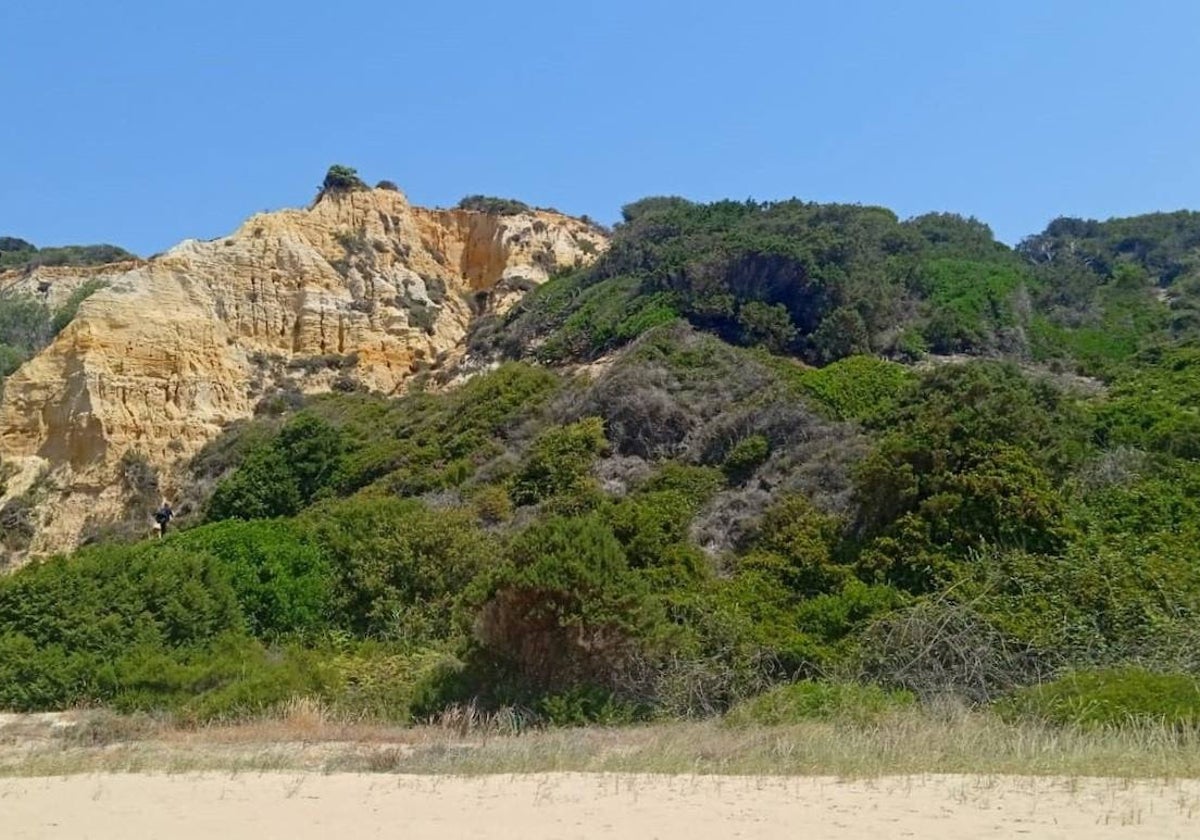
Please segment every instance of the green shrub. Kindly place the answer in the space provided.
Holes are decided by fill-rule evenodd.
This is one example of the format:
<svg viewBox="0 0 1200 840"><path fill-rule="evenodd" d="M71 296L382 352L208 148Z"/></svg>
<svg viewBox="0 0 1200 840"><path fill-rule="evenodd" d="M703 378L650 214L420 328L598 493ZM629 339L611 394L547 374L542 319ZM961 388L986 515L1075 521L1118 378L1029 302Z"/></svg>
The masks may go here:
<svg viewBox="0 0 1200 840"><path fill-rule="evenodd" d="M55 336L74 320L82 303L94 294L107 286L107 282L100 279L90 279L75 289L61 307L54 313L51 324L51 331Z"/></svg>
<svg viewBox="0 0 1200 840"><path fill-rule="evenodd" d="M254 636L271 639L296 634L310 636L329 628L334 622L334 570L317 548L304 540L298 526L288 521L245 522L227 521L194 528L179 535L172 543L181 548L190 548L217 558L227 571L249 630Z"/></svg>
<svg viewBox="0 0 1200 840"><path fill-rule="evenodd" d="M849 420L867 420L884 416L894 409L904 391L916 381L911 371L901 365L867 356L851 356L819 369L805 371L798 378L802 391L816 400L836 419Z"/></svg>
<svg viewBox="0 0 1200 840"><path fill-rule="evenodd" d="M0 505L0 546L11 551L20 551L28 547L36 533L36 524L34 502L27 494L13 498Z"/></svg>
<svg viewBox="0 0 1200 840"><path fill-rule="evenodd" d="M16 295L0 297L0 346L6 346L28 358L47 344L53 335L51 314L44 304L29 296Z"/></svg>
<svg viewBox="0 0 1200 840"><path fill-rule="evenodd" d="M481 522L487 525L496 525L509 521L513 513L513 507L511 499L507 491L502 487L494 485L485 485L472 494L471 502Z"/></svg>
<svg viewBox="0 0 1200 840"><path fill-rule="evenodd" d="M454 606L471 579L494 562L498 551L493 538L482 532L467 511L435 511L414 500L360 497L318 506L307 512L300 525L332 566L336 577L334 595L338 619L359 636L397 640L414 647L449 638L454 634Z"/></svg>
<svg viewBox="0 0 1200 840"><path fill-rule="evenodd" d="M874 422L888 430L873 453L859 465L856 479L860 532L876 538L864 547L860 560L860 572L917 592L944 583L953 562L986 545L1015 546L1046 553L1058 552L1070 537L1063 495L1055 489L1055 480L1086 451L1086 426L1078 409L1068 397L1047 383L1029 380L1011 366L977 363L944 366L925 373L915 387L905 390L896 410Z"/></svg>
<svg viewBox="0 0 1200 840"><path fill-rule="evenodd" d="M1015 325L1016 316L1010 301L1013 294L1027 280L1019 264L1000 264L975 260L942 258L929 261L921 268L917 284L928 297L931 318L924 331L930 347L936 352L947 353L987 346L997 327Z"/></svg>
<svg viewBox="0 0 1200 840"><path fill-rule="evenodd" d="M908 603L908 598L897 589L884 585L868 584L856 579L849 579L840 590L828 592L802 600L794 609L794 621L799 630L821 641L828 646L823 654L830 659L819 664L828 666L846 664L833 659L845 659L856 655L854 634L877 618L897 610Z"/></svg>
<svg viewBox="0 0 1200 840"><path fill-rule="evenodd" d="M757 570L776 577L792 591L807 597L839 590L853 572L848 566L835 562L834 552L839 540L841 523L836 519L820 512L805 497L796 495L782 498L762 516L753 545L754 551L739 560L740 568Z"/></svg>
<svg viewBox="0 0 1200 840"><path fill-rule="evenodd" d="M40 711L62 708L88 700L99 699L100 692L95 686L95 675L100 665L99 657L69 653L61 644L40 646L26 635L0 631L0 708L22 712Z"/></svg>
<svg viewBox="0 0 1200 840"><path fill-rule="evenodd" d="M5 377L17 370L26 359L26 354L18 348L10 346L6 344L0 343L0 384L2 384Z"/></svg>
<svg viewBox="0 0 1200 840"><path fill-rule="evenodd" d="M1159 468L1147 475L1120 478L1116 483L1091 490L1070 508L1075 537L1057 557L1016 549L988 551L969 564L960 567L953 587L976 602L1005 633L1081 667L1111 666L1127 660L1151 665L1157 670L1193 670L1200 662L1191 618L1200 612L1200 465L1185 462Z"/></svg>
<svg viewBox="0 0 1200 840"><path fill-rule="evenodd" d="M360 190L366 190L367 186L358 175L355 169L347 166L339 165L332 165L328 169L323 181L320 194L342 193Z"/></svg>
<svg viewBox="0 0 1200 840"><path fill-rule="evenodd" d="M208 504L207 517L210 521L233 518L250 520L292 515L322 496L332 492L332 487L341 474L347 444L340 432L329 423L312 412L301 412L286 423L268 445L264 443L251 450L237 470L219 483Z"/></svg>
<svg viewBox="0 0 1200 840"><path fill-rule="evenodd" d="M1200 725L1200 682L1193 675L1153 673L1135 668L1078 672L1049 683L1020 690L999 704L1000 712L1010 718L1039 720L1059 725L1110 726L1145 724L1192 728Z"/></svg>
<svg viewBox="0 0 1200 840"><path fill-rule="evenodd" d="M660 667L654 690L655 705L668 715L705 716L722 713L744 698L760 693L775 683L813 672L824 663L826 651L820 640L800 629L797 620L795 595L773 577L751 570L741 570L731 577L706 576L686 586L659 587L673 631L669 638L669 660Z"/></svg>
<svg viewBox="0 0 1200 840"><path fill-rule="evenodd" d="M643 653L662 623L662 616L644 579L630 568L621 544L606 525L594 516L583 518L554 518L530 526L513 538L501 564L491 568L472 584L467 601L474 609L474 626L478 645L475 664L478 673L498 671L508 674L523 691L539 695L582 686L614 691L633 661Z"/></svg>
<svg viewBox="0 0 1200 840"><path fill-rule="evenodd" d="M25 255L36 253L37 248L34 244L19 238L7 236L0 236L0 267L10 265L9 260L14 260Z"/></svg>
<svg viewBox="0 0 1200 840"><path fill-rule="evenodd" d="M262 715L293 697L312 697L327 693L335 677L326 659L316 652L294 647L267 649L260 641L238 634L224 634L205 646L178 650L165 650L150 646L134 647L103 672L108 703L121 712L169 710L186 722L238 719Z"/></svg>
<svg viewBox="0 0 1200 840"><path fill-rule="evenodd" d="M597 456L607 448L602 420L593 417L565 426L548 429L533 441L524 462L514 478L511 495L515 505L529 505L555 499L564 511L586 507L597 491L595 480L591 476L591 468Z"/></svg>
<svg viewBox="0 0 1200 840"><path fill-rule="evenodd" d="M472 378L461 387L444 394L413 393L396 401L373 395L341 395L318 398L310 408L341 431L347 446L336 488L339 494L349 493L386 476L389 488L399 494L409 496L460 484L479 466L503 450L503 440L521 421L534 416L561 384L554 373L521 364L506 364L489 373ZM459 472L451 476L445 466L457 461Z"/></svg>
<svg viewBox="0 0 1200 840"><path fill-rule="evenodd" d="M760 301L750 301L741 307L737 317L738 323L742 331L742 342L748 345L761 345L772 352L781 353L789 349L796 339L797 331L786 308L781 304L768 305Z"/></svg>
<svg viewBox="0 0 1200 840"><path fill-rule="evenodd" d="M226 567L212 556L168 543L125 548L105 547L84 550L71 557L38 562L0 580L0 706L24 709L62 708L80 703L112 701L120 689L119 664L136 650L162 658L176 655L171 651L204 648L219 636L241 633L245 623Z"/></svg>
<svg viewBox="0 0 1200 840"><path fill-rule="evenodd" d="M772 726L794 724L812 720L828 720L861 724L872 724L892 713L914 705L915 696L905 691L891 691L869 684L806 681L779 686L763 694L740 703L727 714L725 720L729 725L740 726L763 725Z"/></svg>
<svg viewBox="0 0 1200 840"><path fill-rule="evenodd" d="M764 435L756 434L742 439L730 450L723 463L723 469L730 482L739 484L745 482L750 476L768 457L770 453L770 442Z"/></svg>
<svg viewBox="0 0 1200 840"><path fill-rule="evenodd" d="M161 546L149 544L135 547L103 547L84 550L69 559L60 557L34 564L0 580L0 633L24 634L41 646L61 644L72 650L113 651L138 641L149 640L168 645L186 645L212 638L221 632L243 629L244 621L227 571L215 557L168 543Z"/></svg>
<svg viewBox="0 0 1200 840"><path fill-rule="evenodd" d="M677 320L680 316L669 293L644 294L638 278L625 276L594 282L584 273L577 272L550 280L534 291L514 314L507 331L517 343L537 332L552 331L536 349L535 356L544 363L562 363L577 359L596 358L636 338L654 327Z"/></svg>
<svg viewBox="0 0 1200 840"><path fill-rule="evenodd" d="M1146 354L1142 364L1117 378L1106 400L1100 404L1097 414L1097 435L1106 445L1123 445L1165 452L1179 457L1193 459L1200 457L1200 347L1185 346Z"/></svg>
<svg viewBox="0 0 1200 840"><path fill-rule="evenodd" d="M581 726L596 724L608 726L633 723L639 716L639 712L631 703L619 701L612 693L593 687L580 686L561 693L551 694L541 697L536 704L536 711L551 725L560 727Z"/></svg>
<svg viewBox="0 0 1200 840"><path fill-rule="evenodd" d="M295 514L300 509L302 500L295 475L285 457L274 446L262 446L253 450L234 474L219 483L207 505L206 518L210 521L229 519L264 519Z"/></svg>
<svg viewBox="0 0 1200 840"><path fill-rule="evenodd" d="M637 337L649 327L679 316L729 342L762 347L775 352L800 352L812 361L824 362L884 345L898 326L915 326L924 300L932 291L915 281L924 259L935 262L932 243L885 208L807 203L796 200L767 203L723 201L699 205L679 198L649 198L624 208L625 222L616 228L610 248L591 266L531 295L510 318L515 355L531 345L543 361L566 361L584 355L595 357ZM1021 262L992 239L990 248L979 248L978 239L992 236L985 226L967 244L941 243L940 257L973 261L973 273L1002 288L1009 273L1021 277ZM976 303L968 282L956 284L948 298L972 312ZM986 324L990 330L1012 319L993 319L989 311ZM954 284L934 276L928 285L940 289Z"/></svg>
<svg viewBox="0 0 1200 840"><path fill-rule="evenodd" d="M672 492L681 494L690 506L697 508L705 503L725 485L721 472L714 468L680 463L676 461L667 461L661 463L657 470L638 488L639 491L649 493Z"/></svg>
<svg viewBox="0 0 1200 840"><path fill-rule="evenodd" d="M822 362L832 362L851 355L869 353L871 349L871 335L863 316L856 308L849 306L841 306L830 312L822 321L811 337L810 342L814 349L809 355Z"/></svg>
<svg viewBox="0 0 1200 840"><path fill-rule="evenodd" d="M516 215L531 212L531 208L526 204L518 200L480 195L470 195L459 201L457 208L463 210L467 210L502 216L509 215Z"/></svg>
<svg viewBox="0 0 1200 840"><path fill-rule="evenodd" d="M333 686L328 696L331 704L339 713L408 723L431 716L440 710L439 702L446 683L456 680L464 665L457 658L440 650L399 651L393 646L369 641L353 644L330 654L330 664L335 676Z"/></svg>

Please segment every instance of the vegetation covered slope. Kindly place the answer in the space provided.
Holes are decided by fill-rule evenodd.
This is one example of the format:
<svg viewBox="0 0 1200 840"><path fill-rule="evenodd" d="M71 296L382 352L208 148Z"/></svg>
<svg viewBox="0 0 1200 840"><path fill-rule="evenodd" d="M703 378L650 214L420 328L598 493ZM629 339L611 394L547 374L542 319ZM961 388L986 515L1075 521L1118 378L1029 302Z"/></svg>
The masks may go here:
<svg viewBox="0 0 1200 840"><path fill-rule="evenodd" d="M135 259L135 255L119 247L105 244L93 245L74 245L40 248L23 239L7 236L0 236L0 271L15 269L27 269L39 266L90 266Z"/></svg>
<svg viewBox="0 0 1200 840"><path fill-rule="evenodd" d="M534 291L504 319L481 319L470 338L473 353L505 361L450 391L428 379L397 400L357 392L264 401L258 419L232 428L192 462L192 489L178 501L180 532L150 543L101 542L0 579L0 705L29 710L93 703L206 718L257 713L304 693L349 711L411 719L465 703L560 722L719 713L778 684L831 675L926 699L948 694L1059 722L1118 722L1141 686L1169 686L1170 720L1194 724L1200 579L1200 355L1189 314L1197 272L1200 217L1185 213L1099 223L1060 219L1013 250L995 242L984 224L941 213L902 222L880 207L647 200L628 207L605 257ZM1054 689L1024 688L1077 671Z"/></svg>
<svg viewBox="0 0 1200 840"><path fill-rule="evenodd" d="M909 361L926 354L967 353L1058 362L1105 374L1149 345L1197 338L1196 306L1200 277L1200 214L1181 212L1102 222L1060 219L1013 250L997 242L983 223L950 214L930 214L902 222L887 209L852 205L824 205L799 202L694 204L680 199L655 197L627 206L610 253L589 269L534 293L504 326L481 324L477 347L554 362L596 357L616 348L651 326L680 317L737 345L765 347L818 365L861 352Z"/></svg>

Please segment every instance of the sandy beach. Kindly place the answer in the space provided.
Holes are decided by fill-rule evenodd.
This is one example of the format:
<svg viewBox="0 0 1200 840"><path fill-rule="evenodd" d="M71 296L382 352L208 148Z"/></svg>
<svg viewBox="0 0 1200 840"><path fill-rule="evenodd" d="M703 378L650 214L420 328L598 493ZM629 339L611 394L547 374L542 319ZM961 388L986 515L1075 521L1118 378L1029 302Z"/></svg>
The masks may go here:
<svg viewBox="0 0 1200 840"><path fill-rule="evenodd" d="M7 840L62 838L104 840L234 838L307 840L311 838L511 838L515 840L566 840L570 838L642 838L662 840L725 840L729 838L970 838L1190 838L1200 835L1200 782L961 776L925 776L846 781L825 777L773 778L588 774L457 777L294 773L214 774L110 774L0 779L0 812Z"/></svg>

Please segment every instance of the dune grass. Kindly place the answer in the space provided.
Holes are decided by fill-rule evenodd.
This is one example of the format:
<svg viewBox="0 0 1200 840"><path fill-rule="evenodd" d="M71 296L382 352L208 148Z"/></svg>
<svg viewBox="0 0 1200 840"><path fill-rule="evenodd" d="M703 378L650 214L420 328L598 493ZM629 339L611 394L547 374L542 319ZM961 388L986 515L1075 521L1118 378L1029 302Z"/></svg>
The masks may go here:
<svg viewBox="0 0 1200 840"><path fill-rule="evenodd" d="M0 776L44 776L99 772L288 771L474 775L579 772L773 776L810 775L862 778L926 773L1175 779L1200 777L1200 730L1146 724L1083 729L1006 722L991 714L959 710L903 709L868 724L837 720L813 720L785 726L733 726L721 721L681 722L629 727L538 730L515 734L490 725L405 727L328 719L317 704L300 703L274 717L243 723L183 729L166 720L123 717L101 712L78 713L65 719L21 719L0 725Z"/></svg>

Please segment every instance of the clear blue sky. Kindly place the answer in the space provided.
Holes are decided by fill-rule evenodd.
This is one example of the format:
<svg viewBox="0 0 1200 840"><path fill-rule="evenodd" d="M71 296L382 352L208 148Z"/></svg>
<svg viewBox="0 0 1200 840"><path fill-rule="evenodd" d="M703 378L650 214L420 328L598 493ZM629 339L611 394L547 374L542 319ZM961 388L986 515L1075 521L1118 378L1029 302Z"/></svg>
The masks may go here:
<svg viewBox="0 0 1200 840"><path fill-rule="evenodd" d="M109 241L148 255L186 237L218 237L254 211L306 204L330 162L352 164L367 180L394 179L416 203L447 206L469 192L504 195L612 221L623 204L650 194L678 194L697 199L798 197L889 205L904 217L937 208L976 215L1011 243L1059 215L1108 216L1200 206L1200 2L1189 0L917 0L608 2L318 2L266 0L0 0L0 234L21 235L41 245Z"/></svg>

